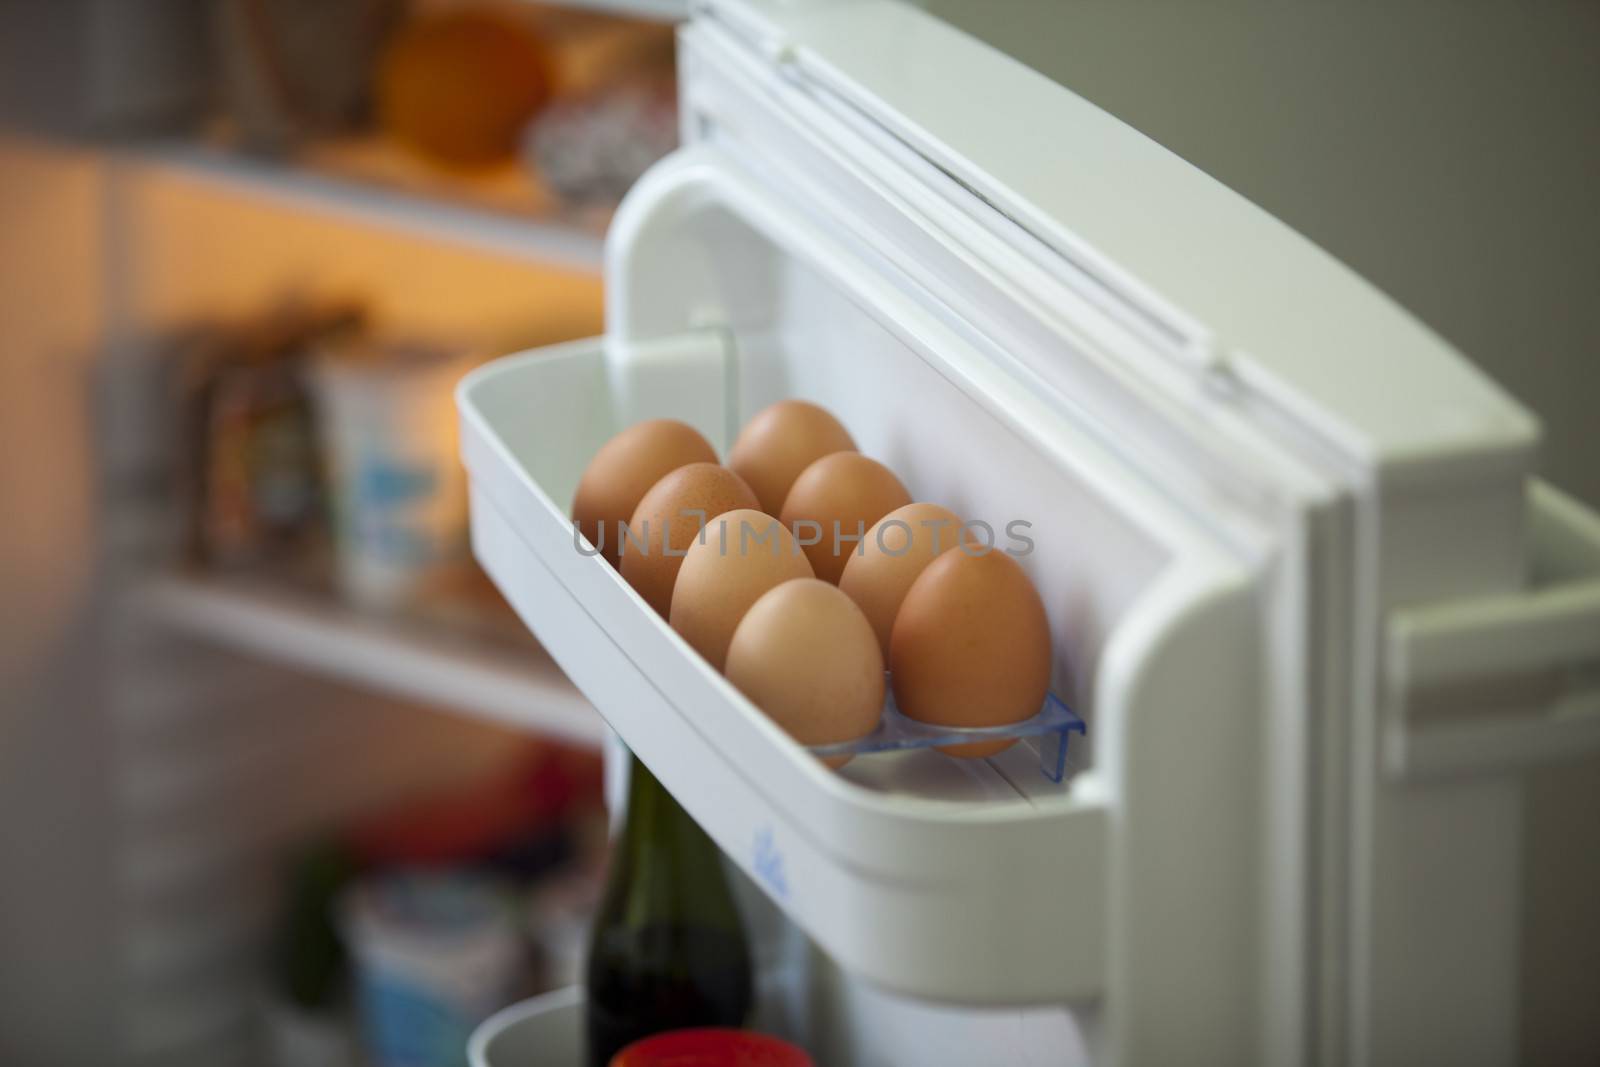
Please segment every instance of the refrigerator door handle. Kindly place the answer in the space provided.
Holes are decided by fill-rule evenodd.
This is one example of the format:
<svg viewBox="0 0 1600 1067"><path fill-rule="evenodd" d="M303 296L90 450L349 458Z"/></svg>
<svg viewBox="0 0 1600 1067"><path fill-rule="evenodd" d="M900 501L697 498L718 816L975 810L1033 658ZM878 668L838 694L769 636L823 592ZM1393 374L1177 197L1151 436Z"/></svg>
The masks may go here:
<svg viewBox="0 0 1600 1067"><path fill-rule="evenodd" d="M1507 774L1600 751L1600 517L1575 500L1542 483L1533 482L1529 492L1530 588L1513 593L1399 609L1389 619L1386 635L1387 716L1382 750L1386 775L1395 780L1418 780L1467 775Z"/></svg>

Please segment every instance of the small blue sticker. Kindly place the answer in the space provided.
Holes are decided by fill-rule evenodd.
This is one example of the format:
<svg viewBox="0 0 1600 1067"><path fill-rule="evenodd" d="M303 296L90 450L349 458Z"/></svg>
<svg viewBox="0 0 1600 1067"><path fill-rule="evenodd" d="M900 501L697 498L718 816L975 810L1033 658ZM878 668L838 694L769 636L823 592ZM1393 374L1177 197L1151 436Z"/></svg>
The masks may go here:
<svg viewBox="0 0 1600 1067"><path fill-rule="evenodd" d="M786 876L783 857L777 846L773 832L769 827L763 827L756 832L754 844L753 865L756 875L778 899L786 901L790 895Z"/></svg>

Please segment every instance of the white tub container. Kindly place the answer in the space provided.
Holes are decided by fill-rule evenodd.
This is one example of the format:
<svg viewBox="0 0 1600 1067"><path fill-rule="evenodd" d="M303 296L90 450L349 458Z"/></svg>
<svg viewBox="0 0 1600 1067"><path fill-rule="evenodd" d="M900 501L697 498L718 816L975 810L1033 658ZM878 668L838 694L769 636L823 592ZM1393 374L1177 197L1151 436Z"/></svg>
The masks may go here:
<svg viewBox="0 0 1600 1067"><path fill-rule="evenodd" d="M574 986L554 991L506 1008L483 1022L473 1033L468 1046L469 1067L581 1067L584 1061L583 996L581 988Z"/></svg>
<svg viewBox="0 0 1600 1067"><path fill-rule="evenodd" d="M484 877L453 872L416 871L384 875L357 884L342 899L342 929L353 963L367 1057L377 1067L427 1067L460 1061L462 1044L480 1021L511 1000L526 968L525 950L510 903L500 886Z"/></svg>
<svg viewBox="0 0 1600 1067"><path fill-rule="evenodd" d="M465 484L457 456L457 430L450 398L455 384L473 365L463 351L442 346L387 345L372 351L332 351L317 363L312 376L319 431L326 456L333 509L338 584L347 598L363 607L382 611L409 606L458 576L467 562Z"/></svg>

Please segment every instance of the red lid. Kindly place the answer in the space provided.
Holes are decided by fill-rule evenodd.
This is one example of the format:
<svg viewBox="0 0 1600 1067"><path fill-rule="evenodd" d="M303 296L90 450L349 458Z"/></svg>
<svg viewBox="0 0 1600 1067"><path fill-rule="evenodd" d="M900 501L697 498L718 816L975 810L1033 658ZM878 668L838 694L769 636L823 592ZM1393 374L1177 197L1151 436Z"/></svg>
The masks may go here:
<svg viewBox="0 0 1600 1067"><path fill-rule="evenodd" d="M716 1028L699 1028L668 1032L636 1041L617 1053L610 1062L610 1067L816 1067L809 1055L796 1046L776 1038L753 1032Z"/></svg>

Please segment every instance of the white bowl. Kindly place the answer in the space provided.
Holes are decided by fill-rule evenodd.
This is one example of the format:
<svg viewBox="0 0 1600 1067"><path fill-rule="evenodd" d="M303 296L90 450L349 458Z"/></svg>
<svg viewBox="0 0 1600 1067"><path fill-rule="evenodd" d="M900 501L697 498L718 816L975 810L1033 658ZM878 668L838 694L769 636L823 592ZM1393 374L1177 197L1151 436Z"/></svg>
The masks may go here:
<svg viewBox="0 0 1600 1067"><path fill-rule="evenodd" d="M582 1027L583 989L572 985L505 1008L480 1024L469 1039L468 1051L470 1067L579 1067L583 1064L584 1040Z"/></svg>

